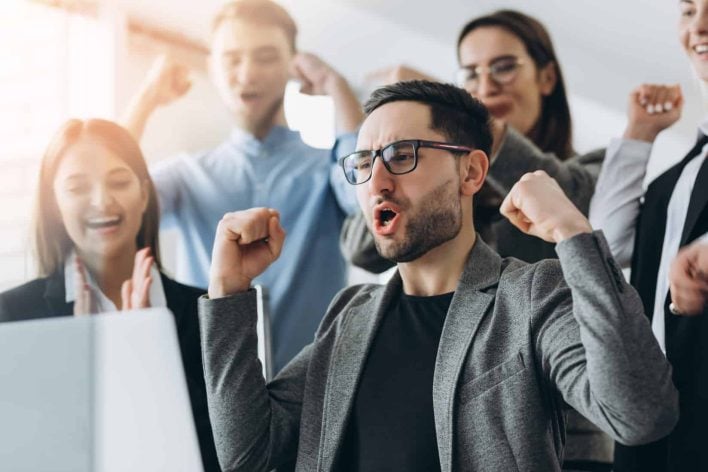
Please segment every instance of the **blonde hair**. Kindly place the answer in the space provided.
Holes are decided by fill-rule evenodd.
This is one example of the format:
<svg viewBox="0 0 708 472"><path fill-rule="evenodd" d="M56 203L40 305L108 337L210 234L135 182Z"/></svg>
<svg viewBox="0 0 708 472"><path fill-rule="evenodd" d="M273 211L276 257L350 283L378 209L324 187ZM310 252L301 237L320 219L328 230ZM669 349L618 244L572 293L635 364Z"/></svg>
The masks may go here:
<svg viewBox="0 0 708 472"><path fill-rule="evenodd" d="M224 4L217 13L213 20L211 31L212 35L216 32L223 22L230 20L240 20L261 25L269 25L276 26L282 29L286 36L291 46L293 53L296 49L296 45L297 27L293 19L290 15L283 7L271 0L236 0Z"/></svg>

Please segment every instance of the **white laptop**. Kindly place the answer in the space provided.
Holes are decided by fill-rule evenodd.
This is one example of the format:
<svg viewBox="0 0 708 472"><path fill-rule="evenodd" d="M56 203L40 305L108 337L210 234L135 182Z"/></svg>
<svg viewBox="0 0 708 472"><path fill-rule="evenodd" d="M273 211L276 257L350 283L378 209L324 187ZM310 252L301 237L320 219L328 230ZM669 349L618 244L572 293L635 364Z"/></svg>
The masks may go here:
<svg viewBox="0 0 708 472"><path fill-rule="evenodd" d="M77 472L202 471L202 464L180 354L173 317L165 308L100 315L79 318L67 317L0 324L0 469L15 472Z"/></svg>

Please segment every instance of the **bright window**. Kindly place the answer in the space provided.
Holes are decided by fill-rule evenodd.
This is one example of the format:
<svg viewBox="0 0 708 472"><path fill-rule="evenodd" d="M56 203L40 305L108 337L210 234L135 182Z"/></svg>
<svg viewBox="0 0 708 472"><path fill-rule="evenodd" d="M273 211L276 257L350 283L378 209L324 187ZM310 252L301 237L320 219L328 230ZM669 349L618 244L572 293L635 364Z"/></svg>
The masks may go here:
<svg viewBox="0 0 708 472"><path fill-rule="evenodd" d="M0 291L35 277L35 267L31 255L30 225L39 165L44 148L61 123L71 116L112 115L111 95L105 93L113 85L109 78L113 71L105 66L110 37L95 19L68 13L59 9L25 1L0 2L0 30L3 38L0 42L0 56L4 59L0 71L0 140L2 151L0 155ZM98 89L90 84L99 84Z"/></svg>

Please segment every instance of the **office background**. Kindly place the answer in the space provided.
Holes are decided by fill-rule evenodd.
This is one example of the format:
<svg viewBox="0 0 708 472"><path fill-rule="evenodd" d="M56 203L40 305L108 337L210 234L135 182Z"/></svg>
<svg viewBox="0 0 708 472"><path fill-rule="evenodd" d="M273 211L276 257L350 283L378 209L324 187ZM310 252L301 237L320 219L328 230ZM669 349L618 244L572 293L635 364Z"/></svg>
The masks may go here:
<svg viewBox="0 0 708 472"><path fill-rule="evenodd" d="M204 63L210 21L221 0L3 0L0 4L0 143L0 291L34 277L34 266L28 246L32 206L39 160L53 132L66 118L96 116L118 119L156 55L167 51L192 68L193 87L186 98L157 112L149 123L142 144L146 156L151 163L177 153L211 148L229 132L229 117L209 83ZM417 2L398 0L280 0L300 25L299 49L318 54L347 77L363 100L373 87L364 79L369 72L402 62L443 79L452 80L456 69L455 44L460 27L471 17L500 8L517 8L539 18L550 30L560 58L570 96L575 128L575 146L579 152L606 145L609 139L623 132L628 91L642 82L681 83L687 104L681 121L657 140L649 170L649 179L677 160L691 143L703 109L700 93L676 38L675 25L679 18L675 0L599 0L584 2L563 0L521 1L484 0ZM293 82L286 97L286 113L291 126L302 131L307 143L327 148L334 138L332 107L327 98L300 96ZM169 270L176 237L167 233L163 239L166 266Z"/></svg>

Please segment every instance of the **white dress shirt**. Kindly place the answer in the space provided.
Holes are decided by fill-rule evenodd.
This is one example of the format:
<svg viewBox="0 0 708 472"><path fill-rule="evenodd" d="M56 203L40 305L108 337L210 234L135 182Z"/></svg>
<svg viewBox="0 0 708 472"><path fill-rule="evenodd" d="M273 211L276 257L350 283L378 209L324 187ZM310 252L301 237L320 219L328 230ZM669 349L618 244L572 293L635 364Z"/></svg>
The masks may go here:
<svg viewBox="0 0 708 472"><path fill-rule="evenodd" d="M91 313L101 313L119 311L115 305L101 290L89 271L86 271L86 282L90 287L93 294L92 300ZM149 302L151 307L166 307L167 305L160 274L154 263L151 268L151 273L152 281L149 292ZM74 302L76 298L76 293L75 284L76 274L75 265L76 253L72 252L65 262L64 272L65 280L65 301L68 303Z"/></svg>
<svg viewBox="0 0 708 472"><path fill-rule="evenodd" d="M628 267L632 258L637 220L642 197L646 191L643 185L647 165L651 152L652 144L647 142L623 139L613 139L607 149L605 162L599 176L595 192L590 207L590 222L594 228L603 230L614 256L622 267ZM699 171L708 153L708 144L685 166L677 182L668 205L666 226L656 286L654 310L652 318L652 329L663 351L665 352L665 321L664 303L669 291L668 275L670 266L677 254L693 188ZM708 116L699 127L704 134L708 135ZM708 241L708 232L698 239Z"/></svg>

